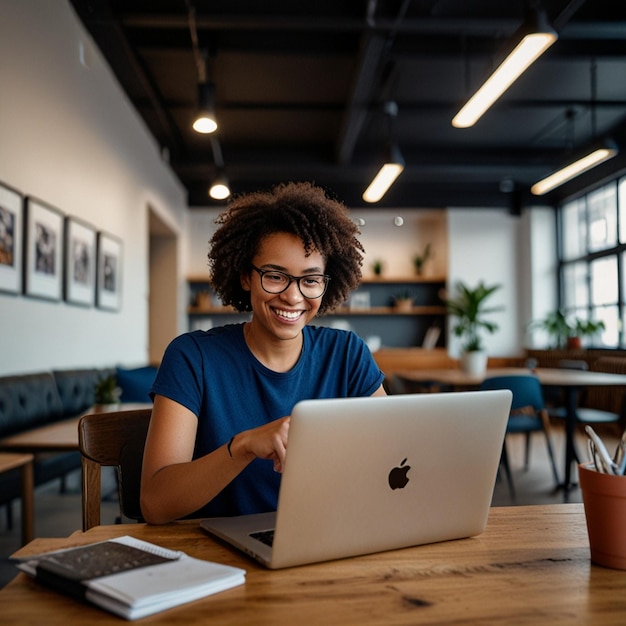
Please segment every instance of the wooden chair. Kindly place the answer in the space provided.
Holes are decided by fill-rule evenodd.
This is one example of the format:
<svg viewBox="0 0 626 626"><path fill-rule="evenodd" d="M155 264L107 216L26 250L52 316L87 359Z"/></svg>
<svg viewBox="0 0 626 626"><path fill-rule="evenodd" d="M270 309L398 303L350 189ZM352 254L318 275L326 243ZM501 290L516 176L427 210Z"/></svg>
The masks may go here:
<svg viewBox="0 0 626 626"><path fill-rule="evenodd" d="M82 457L82 509L83 531L100 524L101 514L101 467L106 466L117 467L118 491L121 514L127 518L142 521L140 505L140 484L144 445L151 416L151 408L145 409L90 414L83 416L79 422L79 447Z"/></svg>

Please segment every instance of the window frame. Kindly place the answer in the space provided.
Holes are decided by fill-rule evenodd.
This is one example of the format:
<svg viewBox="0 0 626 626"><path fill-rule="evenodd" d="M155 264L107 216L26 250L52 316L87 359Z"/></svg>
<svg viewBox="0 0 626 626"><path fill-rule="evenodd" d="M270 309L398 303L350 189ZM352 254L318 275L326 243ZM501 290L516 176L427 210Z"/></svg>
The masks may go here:
<svg viewBox="0 0 626 626"><path fill-rule="evenodd" d="M573 315L589 319L600 319L595 313L603 310L607 312L617 306L617 344L588 345L587 348L617 350L626 348L626 274L625 261L626 257L626 225L621 222L626 220L626 175L587 190L583 193L569 199L557 207L557 280L559 308L567 315ZM603 190L607 190L613 185L616 237L616 243L601 249L596 245L592 247L590 240L591 225L590 220L590 197L602 194ZM593 293L591 263L601 259L615 259L617 276L617 302L599 304L593 302ZM583 207L585 223L585 237L580 254L566 258L563 251L578 247L579 241L574 246L567 245L564 213L574 203ZM570 286L565 279L566 272L577 264L585 264L586 305L579 307L564 304L575 301L575 297L569 297L568 288L577 288L574 281Z"/></svg>

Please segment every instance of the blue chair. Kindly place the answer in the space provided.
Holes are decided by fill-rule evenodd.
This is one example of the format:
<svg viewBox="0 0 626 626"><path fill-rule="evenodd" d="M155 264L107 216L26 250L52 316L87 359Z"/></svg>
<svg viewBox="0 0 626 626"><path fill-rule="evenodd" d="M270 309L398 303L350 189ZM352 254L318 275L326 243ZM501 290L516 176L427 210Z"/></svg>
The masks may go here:
<svg viewBox="0 0 626 626"><path fill-rule="evenodd" d="M549 417L544 405L543 396L540 381L533 375L520 375L518 376L496 376L486 378L481 385L481 389L487 390L500 389L509 389L513 392L512 404L506 431L507 434L522 433L526 434L525 459L525 469L528 469L530 452L530 437L533 432L542 431L545 436L547 448L556 485L560 485L552 444ZM504 468L512 497L515 498L515 491L509 463L505 437L501 462Z"/></svg>

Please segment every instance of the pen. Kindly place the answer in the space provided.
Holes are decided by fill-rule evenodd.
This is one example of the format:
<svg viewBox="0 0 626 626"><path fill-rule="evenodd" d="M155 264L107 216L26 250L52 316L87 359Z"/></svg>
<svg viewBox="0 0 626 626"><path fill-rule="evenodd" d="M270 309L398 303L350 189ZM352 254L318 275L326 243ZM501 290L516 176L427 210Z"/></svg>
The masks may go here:
<svg viewBox="0 0 626 626"><path fill-rule="evenodd" d="M590 425L586 425L585 430L593 443L597 454L594 458L596 461L596 470L611 474L618 474L619 469L615 462L611 458L604 444ZM597 462L598 458L602 467L598 467Z"/></svg>
<svg viewBox="0 0 626 626"><path fill-rule="evenodd" d="M621 437L616 449L615 455L613 460L620 469L620 474L624 474L624 469L626 462L626 455L625 451L626 443L626 429Z"/></svg>

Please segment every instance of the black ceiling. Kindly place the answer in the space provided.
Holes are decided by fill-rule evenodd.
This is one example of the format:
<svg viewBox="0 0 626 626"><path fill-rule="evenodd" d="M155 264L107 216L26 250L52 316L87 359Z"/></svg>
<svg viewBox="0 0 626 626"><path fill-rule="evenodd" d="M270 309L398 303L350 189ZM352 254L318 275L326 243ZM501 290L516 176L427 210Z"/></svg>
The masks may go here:
<svg viewBox="0 0 626 626"><path fill-rule="evenodd" d="M285 180L312 180L352 206L364 206L360 196L377 170L388 131L384 102L398 103L394 132L406 161L406 169L377 207L432 207L455 206L519 208L533 203L528 187L564 160L570 152L609 132L623 147L619 157L546 198L554 203L597 179L626 168L626 1L607 0L544 0L543 5L560 38L511 88L472 129L454 129L450 119L484 79L526 13L524 0L320 0L312 1L204 0L69 0L121 83L187 190L189 206L211 206L206 190L216 171L212 138L196 134L190 126L196 108L199 72L191 34L197 33L197 48L207 61L207 75L216 85L217 141L233 193L259 189Z"/></svg>

